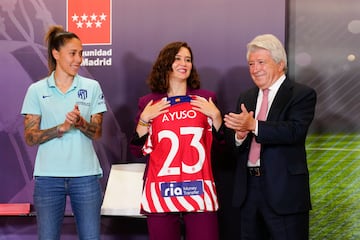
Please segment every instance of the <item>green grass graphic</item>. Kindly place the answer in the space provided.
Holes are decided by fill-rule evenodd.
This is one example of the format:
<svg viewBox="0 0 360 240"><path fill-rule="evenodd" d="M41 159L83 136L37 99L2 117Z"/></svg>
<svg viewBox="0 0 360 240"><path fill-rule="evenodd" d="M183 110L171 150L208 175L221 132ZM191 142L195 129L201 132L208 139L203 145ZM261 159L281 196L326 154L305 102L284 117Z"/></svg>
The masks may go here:
<svg viewBox="0 0 360 240"><path fill-rule="evenodd" d="M319 135L308 135L307 142L307 151L310 176L313 209L310 213L310 239L317 240L327 239L342 240L356 240L360 239L360 135L353 134Z"/></svg>

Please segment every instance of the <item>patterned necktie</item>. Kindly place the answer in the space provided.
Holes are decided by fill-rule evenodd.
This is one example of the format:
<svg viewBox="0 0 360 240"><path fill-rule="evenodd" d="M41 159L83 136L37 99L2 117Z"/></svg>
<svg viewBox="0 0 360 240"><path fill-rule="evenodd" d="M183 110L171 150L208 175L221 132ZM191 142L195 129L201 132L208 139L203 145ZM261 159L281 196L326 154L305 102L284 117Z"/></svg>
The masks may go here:
<svg viewBox="0 0 360 240"><path fill-rule="evenodd" d="M255 164L260 158L260 152L261 144L257 143L255 139L255 136L253 136L252 142L250 148L249 157L249 161L253 164ZM262 121L266 120L266 115L268 108L268 97L269 89L264 89L263 92L263 96L261 106L258 114L256 119Z"/></svg>

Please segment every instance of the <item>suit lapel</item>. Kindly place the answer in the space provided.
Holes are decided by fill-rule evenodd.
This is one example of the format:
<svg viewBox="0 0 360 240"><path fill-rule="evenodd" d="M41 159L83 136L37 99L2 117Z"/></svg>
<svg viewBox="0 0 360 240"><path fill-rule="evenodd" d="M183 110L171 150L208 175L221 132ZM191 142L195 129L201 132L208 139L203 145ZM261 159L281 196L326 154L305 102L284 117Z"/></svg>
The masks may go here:
<svg viewBox="0 0 360 240"><path fill-rule="evenodd" d="M257 100L259 90L258 88L254 88L250 90L247 98L245 100L244 98L244 103L248 111L253 111L255 112Z"/></svg>
<svg viewBox="0 0 360 240"><path fill-rule="evenodd" d="M280 87L274 99L268 114L267 119L268 120L277 119L277 116L279 116L281 112L284 107L290 100L292 96L292 91L293 85L291 81L287 79L285 79L285 80Z"/></svg>

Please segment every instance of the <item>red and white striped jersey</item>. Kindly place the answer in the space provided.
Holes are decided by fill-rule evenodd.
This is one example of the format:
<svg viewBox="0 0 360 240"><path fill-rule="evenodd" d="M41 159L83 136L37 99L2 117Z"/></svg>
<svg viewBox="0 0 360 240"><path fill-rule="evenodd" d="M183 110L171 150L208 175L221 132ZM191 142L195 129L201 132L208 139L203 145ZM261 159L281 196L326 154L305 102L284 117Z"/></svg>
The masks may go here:
<svg viewBox="0 0 360 240"><path fill-rule="evenodd" d="M147 176L145 182L141 203L141 210L152 213L173 212L192 212L215 211L218 209L218 203L211 165L212 124L211 119L199 112L192 109L190 104L191 96L179 96L168 98L172 103L169 108L169 112L163 114L154 119L151 124L148 138L143 148L143 154L150 154Z"/></svg>

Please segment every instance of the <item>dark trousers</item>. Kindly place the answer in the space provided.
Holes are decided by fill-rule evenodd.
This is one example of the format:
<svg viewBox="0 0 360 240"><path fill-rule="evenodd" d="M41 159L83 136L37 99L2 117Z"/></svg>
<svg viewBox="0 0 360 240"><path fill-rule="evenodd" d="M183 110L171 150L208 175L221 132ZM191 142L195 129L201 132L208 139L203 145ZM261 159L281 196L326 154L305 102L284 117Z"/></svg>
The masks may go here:
<svg viewBox="0 0 360 240"><path fill-rule="evenodd" d="M182 228L184 231L185 240L219 240L218 223L217 216L216 212L203 212L201 213L173 213L155 214L151 214L147 215L147 220L149 235L149 240L180 240L182 235Z"/></svg>
<svg viewBox="0 0 360 240"><path fill-rule="evenodd" d="M309 212L285 215L279 215L268 205L264 189L262 189L261 183L263 176L252 176L248 175L248 191L247 198L244 205L241 208L241 239L252 240L264 240L268 239L275 240L307 240L309 237Z"/></svg>

